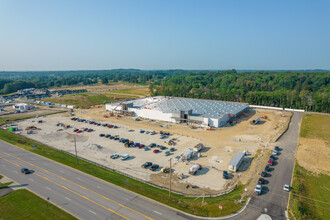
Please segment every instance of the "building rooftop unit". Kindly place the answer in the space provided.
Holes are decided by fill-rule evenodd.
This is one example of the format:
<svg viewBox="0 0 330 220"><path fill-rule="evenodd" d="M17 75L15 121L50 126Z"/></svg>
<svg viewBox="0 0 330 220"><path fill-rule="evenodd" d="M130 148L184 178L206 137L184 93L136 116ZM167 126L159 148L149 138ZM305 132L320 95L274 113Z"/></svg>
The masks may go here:
<svg viewBox="0 0 330 220"><path fill-rule="evenodd" d="M248 107L248 104L244 103L227 102L221 101L208 100L192 99L188 98L166 97L158 96L156 97L152 97L141 99L124 102L124 104L131 104L130 108L131 107L136 108L146 108L160 111L164 113L177 113L181 111L188 111L192 110L192 116L195 116L211 118L218 118L224 115L231 114L236 115Z"/></svg>

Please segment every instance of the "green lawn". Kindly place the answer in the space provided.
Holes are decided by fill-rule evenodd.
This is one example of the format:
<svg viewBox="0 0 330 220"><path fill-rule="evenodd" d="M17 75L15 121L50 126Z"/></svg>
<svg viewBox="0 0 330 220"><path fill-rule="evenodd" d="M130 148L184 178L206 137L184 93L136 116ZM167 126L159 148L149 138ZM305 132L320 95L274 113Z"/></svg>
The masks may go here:
<svg viewBox="0 0 330 220"><path fill-rule="evenodd" d="M79 164L77 167L75 157L68 155L57 150L30 140L24 137L16 135L5 130L0 130L0 139L35 153L75 168L96 177L145 196L183 211L193 214L203 216L219 216L219 211L218 206L220 203L223 207L221 214L222 216L231 214L238 211L243 205L234 203L241 198L241 193L243 192L244 186L240 186L231 193L223 196L212 198L205 198L205 203L201 208L201 199L189 198L173 194L170 200L168 196L168 191L158 189L149 185L135 180L114 172L112 172L92 164L79 160ZM35 149L30 146L37 145L39 149Z"/></svg>
<svg viewBox="0 0 330 220"><path fill-rule="evenodd" d="M308 114L304 114L306 115L303 115L300 133L300 137L316 139L320 139L325 140L330 142L330 115Z"/></svg>
<svg viewBox="0 0 330 220"><path fill-rule="evenodd" d="M52 219L56 220L61 219L76 219L76 218L50 203L27 190L23 189L19 189L14 191L6 196L0 198L0 220L11 220L22 219L27 220L32 219L30 220L41 219Z"/></svg>
<svg viewBox="0 0 330 220"><path fill-rule="evenodd" d="M293 178L293 189L291 193L289 206L290 210L294 215L296 219L329 219L330 213L329 199L330 197L330 176L323 174L316 175L308 171L296 163ZM330 146L330 137L329 133L330 129L330 115L307 114L303 116L300 133L300 137L325 140L329 148Z"/></svg>
<svg viewBox="0 0 330 220"><path fill-rule="evenodd" d="M124 89L111 91L108 93L118 93L135 95L144 96L150 96L150 92L148 87L138 87L134 88Z"/></svg>

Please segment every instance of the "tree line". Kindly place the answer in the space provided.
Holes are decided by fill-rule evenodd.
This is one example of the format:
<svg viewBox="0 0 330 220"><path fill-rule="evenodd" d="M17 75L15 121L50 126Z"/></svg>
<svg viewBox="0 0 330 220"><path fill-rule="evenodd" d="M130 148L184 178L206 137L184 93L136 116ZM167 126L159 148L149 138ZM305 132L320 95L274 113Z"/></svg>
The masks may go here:
<svg viewBox="0 0 330 220"><path fill-rule="evenodd" d="M330 100L330 72L292 72L288 71L278 72L267 71L245 72L238 72L235 70L220 71L203 73L192 73L170 77L152 82L150 85L150 91L153 96L160 95L194 98L241 102L257 105L262 105L287 108L293 108L319 112L330 112L329 106Z"/></svg>
<svg viewBox="0 0 330 220"><path fill-rule="evenodd" d="M166 77L170 77L189 73L191 71L183 70L163 70L149 71L134 69L115 69L111 70L98 70L76 71L41 71L31 72L27 71L19 72L0 72L0 94L6 94L11 93L24 88L47 88L67 86L78 85L89 85L99 83L107 84L112 82L114 83L122 81L125 82L143 84L147 84L151 81L162 79Z"/></svg>

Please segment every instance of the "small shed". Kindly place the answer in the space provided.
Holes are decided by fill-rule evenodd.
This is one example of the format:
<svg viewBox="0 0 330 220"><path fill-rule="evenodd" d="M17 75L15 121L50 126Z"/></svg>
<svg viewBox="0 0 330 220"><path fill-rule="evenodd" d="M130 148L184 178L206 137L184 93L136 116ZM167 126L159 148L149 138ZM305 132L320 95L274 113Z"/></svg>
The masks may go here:
<svg viewBox="0 0 330 220"><path fill-rule="evenodd" d="M232 171L236 172L238 169L244 158L244 153L242 152L237 152L228 164L228 168L231 172Z"/></svg>

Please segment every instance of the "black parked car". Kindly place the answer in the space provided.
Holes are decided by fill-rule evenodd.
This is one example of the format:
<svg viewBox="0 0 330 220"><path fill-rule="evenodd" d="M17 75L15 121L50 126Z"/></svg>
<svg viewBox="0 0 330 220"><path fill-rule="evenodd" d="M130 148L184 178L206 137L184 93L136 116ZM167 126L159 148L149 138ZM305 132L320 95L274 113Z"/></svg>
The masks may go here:
<svg viewBox="0 0 330 220"><path fill-rule="evenodd" d="M116 138L113 136L108 137L111 139L112 139Z"/></svg>
<svg viewBox="0 0 330 220"><path fill-rule="evenodd" d="M108 134L104 136L106 137L104 138L108 138L112 135Z"/></svg>
<svg viewBox="0 0 330 220"><path fill-rule="evenodd" d="M144 163L141 167L145 168L145 169L150 166L152 166L152 163L151 162L148 162Z"/></svg>
<svg viewBox="0 0 330 220"><path fill-rule="evenodd" d="M275 150L278 151L281 149L277 146L275 146Z"/></svg>
<svg viewBox="0 0 330 220"><path fill-rule="evenodd" d="M168 148L164 146L160 146L160 149L163 150L167 149Z"/></svg>
<svg viewBox="0 0 330 220"><path fill-rule="evenodd" d="M264 170L261 174L262 177L266 177L267 176L267 172L264 172Z"/></svg>
<svg viewBox="0 0 330 220"><path fill-rule="evenodd" d="M104 137L106 135L104 134L99 134L100 137Z"/></svg>
<svg viewBox="0 0 330 220"><path fill-rule="evenodd" d="M150 169L150 170L154 171L159 168L159 165L155 164L151 166Z"/></svg>
<svg viewBox="0 0 330 220"><path fill-rule="evenodd" d="M31 170L30 170L27 168L22 168L21 171L22 173L27 174L31 174L32 173Z"/></svg>
<svg viewBox="0 0 330 220"><path fill-rule="evenodd" d="M264 178L259 178L258 183L259 184L263 184L264 182Z"/></svg>
<svg viewBox="0 0 330 220"><path fill-rule="evenodd" d="M269 172L270 171L270 167L271 166L267 165L266 164L265 171Z"/></svg>
<svg viewBox="0 0 330 220"><path fill-rule="evenodd" d="M224 170L223 173L223 177L224 179L228 179L229 176L227 171Z"/></svg>

